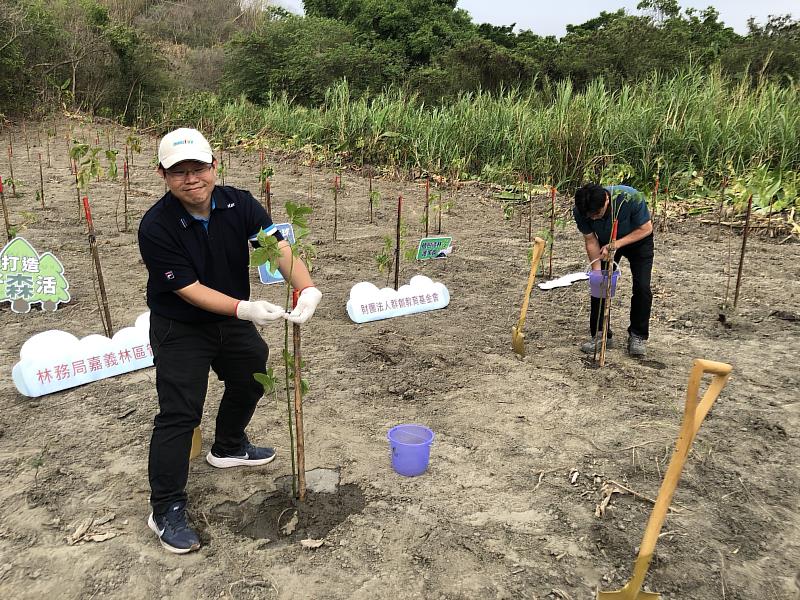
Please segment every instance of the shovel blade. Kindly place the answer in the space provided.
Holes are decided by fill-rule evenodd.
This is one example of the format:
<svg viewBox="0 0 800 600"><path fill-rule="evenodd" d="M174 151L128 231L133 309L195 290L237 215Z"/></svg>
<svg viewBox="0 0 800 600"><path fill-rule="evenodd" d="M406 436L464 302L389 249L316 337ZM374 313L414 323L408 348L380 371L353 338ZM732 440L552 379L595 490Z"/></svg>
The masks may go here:
<svg viewBox="0 0 800 600"><path fill-rule="evenodd" d="M517 326L512 326L512 347L514 352L523 358L526 354L525 350L524 337L524 333L518 330Z"/></svg>
<svg viewBox="0 0 800 600"><path fill-rule="evenodd" d="M192 441L190 453L190 460L200 456L202 449L202 442L201 429L199 426L194 429L192 437Z"/></svg>

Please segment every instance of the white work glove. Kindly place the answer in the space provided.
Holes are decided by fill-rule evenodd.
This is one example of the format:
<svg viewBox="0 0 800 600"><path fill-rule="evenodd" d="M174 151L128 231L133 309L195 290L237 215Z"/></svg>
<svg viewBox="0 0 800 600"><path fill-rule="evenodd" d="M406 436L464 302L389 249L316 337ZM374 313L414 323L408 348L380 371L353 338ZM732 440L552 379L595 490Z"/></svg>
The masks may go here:
<svg viewBox="0 0 800 600"><path fill-rule="evenodd" d="M277 305L261 300L257 301L241 301L237 304L236 311L236 317L240 319L250 321L260 326L266 325L268 322L280 319L286 314L283 308Z"/></svg>
<svg viewBox="0 0 800 600"><path fill-rule="evenodd" d="M292 312L284 315L287 320L296 324L303 324L311 318L315 311L322 297L321 292L315 287L308 287L303 289L298 298L296 306Z"/></svg>

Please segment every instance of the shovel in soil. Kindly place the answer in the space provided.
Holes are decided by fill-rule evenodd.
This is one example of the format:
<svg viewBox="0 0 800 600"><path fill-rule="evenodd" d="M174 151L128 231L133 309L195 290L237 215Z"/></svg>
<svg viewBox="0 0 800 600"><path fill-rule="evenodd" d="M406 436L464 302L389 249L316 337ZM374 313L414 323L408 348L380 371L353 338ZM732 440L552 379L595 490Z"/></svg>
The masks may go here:
<svg viewBox="0 0 800 600"><path fill-rule="evenodd" d="M681 428L674 452L646 527L639 553L635 562L632 577L621 590L608 592L597 591L597 600L660 600L661 594L641 590L655 547L658 537L692 443L707 413L726 384L732 368L729 364L696 359L689 377L685 409ZM715 375L702 399L698 402L697 398L701 379L706 372Z"/></svg>
<svg viewBox="0 0 800 600"><path fill-rule="evenodd" d="M193 430L192 441L190 452L190 461L197 457L201 454L202 446L201 428L198 426Z"/></svg>
<svg viewBox="0 0 800 600"><path fill-rule="evenodd" d="M537 268L545 247L545 241L537 236L534 240L534 245L532 255L531 267L521 311L520 318L517 325L512 328L512 347L514 352L520 356L524 357L526 353L525 350L523 329L526 317L530 296L535 279Z"/></svg>

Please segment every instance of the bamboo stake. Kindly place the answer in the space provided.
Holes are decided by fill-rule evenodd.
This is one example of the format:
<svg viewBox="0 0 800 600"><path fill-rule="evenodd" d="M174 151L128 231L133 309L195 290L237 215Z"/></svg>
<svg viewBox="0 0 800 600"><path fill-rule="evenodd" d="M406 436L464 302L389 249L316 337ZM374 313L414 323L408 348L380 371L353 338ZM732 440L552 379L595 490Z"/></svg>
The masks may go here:
<svg viewBox="0 0 800 600"><path fill-rule="evenodd" d="M600 368L605 365L605 355L607 344L607 334L610 322L610 315L611 311L614 263L615 245L617 233L618 222L615 217L612 225L611 238L608 247L608 262L606 286L602 338L599 363Z"/></svg>
<svg viewBox="0 0 800 600"><path fill-rule="evenodd" d="M299 490L299 499L302 503L305 499L306 488L305 473L304 440L302 398L301 357L301 329L299 324L293 324L294 380L294 399L295 421L296 443L298 478ZM299 296L299 291L295 289L293 292L293 307L296 307Z"/></svg>
<svg viewBox="0 0 800 600"><path fill-rule="evenodd" d="M101 320L107 337L113 338L113 328L110 313L101 266L89 203L88 197L83 196L83 206L87 222L90 250L97 275L100 293L100 298Z"/></svg>
<svg viewBox="0 0 800 600"><path fill-rule="evenodd" d="M47 164L48 168L52 168L51 159L50 143L50 139L49 134L46 139Z"/></svg>
<svg viewBox="0 0 800 600"><path fill-rule="evenodd" d="M40 177L40 194L41 206L43 209L45 208L44 193L43 175L42 158L41 151L38 154L39 167Z"/></svg>
<svg viewBox="0 0 800 600"><path fill-rule="evenodd" d="M737 307L741 281L743 270L743 266L747 241L749 232L749 227L752 208L752 193L749 197L742 242L740 258L735 289L734 302L734 308Z"/></svg>
<svg viewBox="0 0 800 600"><path fill-rule="evenodd" d="M552 264L553 258L554 236L554 231L555 215L556 205L555 201L556 197L556 188L551 186L551 203L550 226L550 243L549 264L548 277L552 277Z"/></svg>
<svg viewBox="0 0 800 600"><path fill-rule="evenodd" d="M399 273L400 255L401 233L401 219L402 199L402 195L398 196L397 211L396 234L396 244L394 254L395 264L394 287L395 291L399 289Z"/></svg>
<svg viewBox="0 0 800 600"><path fill-rule="evenodd" d="M527 241L530 243L532 240L532 212L532 199L530 191L526 184L530 180L526 177L523 177L523 193L527 196L528 202L528 222Z"/></svg>
<svg viewBox="0 0 800 600"><path fill-rule="evenodd" d="M265 192L266 206L268 214L272 215L271 202L271 183L269 179L266 179L265 186Z"/></svg>
<svg viewBox="0 0 800 600"><path fill-rule="evenodd" d="M369 178L369 221L371 225L373 222L373 175L372 170L370 167ZM426 180L426 237L427 235L427 204L428 194L427 189L428 183Z"/></svg>
<svg viewBox="0 0 800 600"><path fill-rule="evenodd" d="M663 206L661 224L660 222L662 232L668 232L668 193L666 189L665 189Z"/></svg>
<svg viewBox="0 0 800 600"><path fill-rule="evenodd" d="M718 211L717 232L716 241L719 242L721 238L722 230L722 215L724 203L725 195L725 188L727 187L728 179L727 175L723 177L721 186L719 206L718 207Z"/></svg>
<svg viewBox="0 0 800 600"><path fill-rule="evenodd" d="M13 169L13 164L12 160L13 156L13 146L9 143L8 150L8 156L9 168L11 179L12 195L15 199L17 196L16 191L14 174Z"/></svg>
<svg viewBox="0 0 800 600"><path fill-rule="evenodd" d="M72 160L72 168L74 176L75 185L78 203L78 217L80 222L82 218L82 208L81 193L77 171L78 173L77 165L74 159L70 159Z"/></svg>
<svg viewBox="0 0 800 600"><path fill-rule="evenodd" d="M23 120L23 123L22 123L24 139L26 147L27 162L30 162L30 150L29 139L28 139L26 123Z"/></svg>
<svg viewBox="0 0 800 600"><path fill-rule="evenodd" d="M123 206L124 218L123 223L124 231L128 231L128 213L127 208L128 192L127 181L128 171L127 164L126 161L123 165Z"/></svg>
<svg viewBox="0 0 800 600"><path fill-rule="evenodd" d="M430 193L430 177L426 178L425 197L425 210L424 214L425 230L425 238L429 237L429 215Z"/></svg>
<svg viewBox="0 0 800 600"><path fill-rule="evenodd" d="M335 241L337 241L338 222L338 192L339 176L337 175L334 179L334 216L333 239Z"/></svg>
<svg viewBox="0 0 800 600"><path fill-rule="evenodd" d="M3 189L3 185L2 176L0 176L0 202L2 205L3 214L8 241L9 241L14 237L12 233L9 218L8 212Z"/></svg>

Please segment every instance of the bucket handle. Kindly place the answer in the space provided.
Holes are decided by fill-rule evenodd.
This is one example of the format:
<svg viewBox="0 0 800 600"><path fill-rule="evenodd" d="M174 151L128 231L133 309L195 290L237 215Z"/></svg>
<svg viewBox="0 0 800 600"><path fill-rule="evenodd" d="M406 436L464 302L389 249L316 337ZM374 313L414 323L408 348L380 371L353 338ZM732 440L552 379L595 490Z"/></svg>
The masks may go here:
<svg viewBox="0 0 800 600"><path fill-rule="evenodd" d="M622 275L622 273L621 266L619 262L615 261L614 264L615 268L614 271L619 273L618 277ZM602 259L599 257L595 259L588 264L588 269L587 267L586 274L588 275L590 274L592 270L591 268L592 264Z"/></svg>

